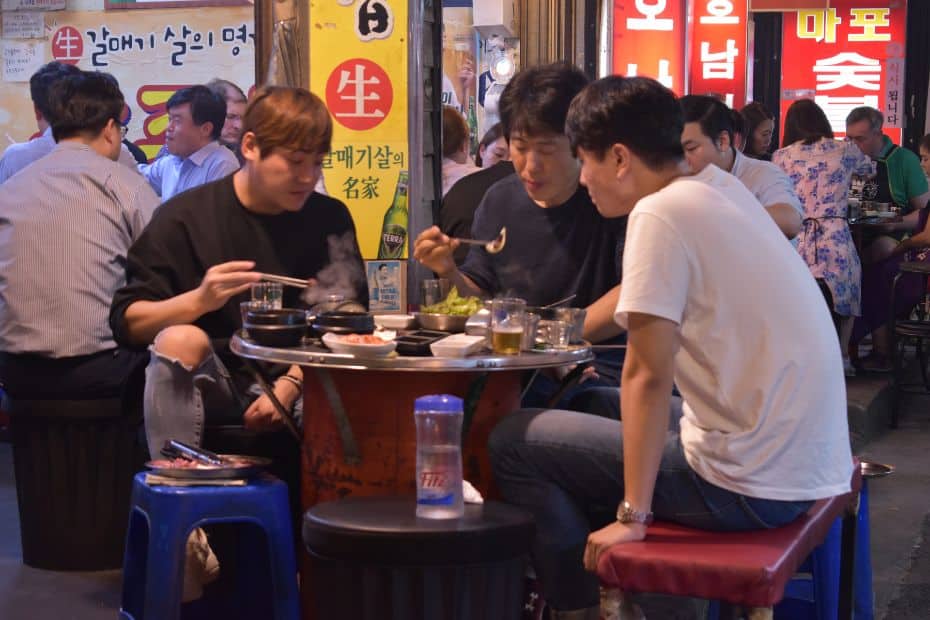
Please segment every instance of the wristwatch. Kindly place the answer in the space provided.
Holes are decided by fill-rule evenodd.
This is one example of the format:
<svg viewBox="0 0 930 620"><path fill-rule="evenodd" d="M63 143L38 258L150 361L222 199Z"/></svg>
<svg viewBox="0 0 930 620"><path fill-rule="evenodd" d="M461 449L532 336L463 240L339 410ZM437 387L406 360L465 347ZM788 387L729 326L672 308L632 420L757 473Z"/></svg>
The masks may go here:
<svg viewBox="0 0 930 620"><path fill-rule="evenodd" d="M618 507L616 515L617 521L621 523L640 523L646 525L653 523L653 513L650 511L636 511L633 507L626 499Z"/></svg>

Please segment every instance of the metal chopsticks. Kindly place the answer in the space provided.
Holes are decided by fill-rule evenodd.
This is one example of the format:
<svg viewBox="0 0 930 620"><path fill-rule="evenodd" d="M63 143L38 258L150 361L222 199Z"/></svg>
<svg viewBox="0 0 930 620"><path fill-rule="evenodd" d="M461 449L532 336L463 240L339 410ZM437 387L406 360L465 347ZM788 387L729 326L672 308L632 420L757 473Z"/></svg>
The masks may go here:
<svg viewBox="0 0 930 620"><path fill-rule="evenodd" d="M274 282L293 287L303 289L308 287L308 281L297 278L272 274L260 273L260 277L264 281Z"/></svg>

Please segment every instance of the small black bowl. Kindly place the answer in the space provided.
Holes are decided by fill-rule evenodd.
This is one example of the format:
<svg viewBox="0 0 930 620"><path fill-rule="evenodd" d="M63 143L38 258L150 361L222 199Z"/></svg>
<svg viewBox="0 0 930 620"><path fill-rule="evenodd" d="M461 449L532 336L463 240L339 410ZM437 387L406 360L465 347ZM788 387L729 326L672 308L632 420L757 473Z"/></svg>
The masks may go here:
<svg viewBox="0 0 930 620"><path fill-rule="evenodd" d="M313 322L312 327L319 336L325 333L344 334L372 334L375 328L374 320L371 314L364 312L333 311L319 314Z"/></svg>
<svg viewBox="0 0 930 620"><path fill-rule="evenodd" d="M247 339L252 341L261 346L274 347L293 347L300 346L303 338L307 332L307 324L293 325L266 325L245 323L244 327Z"/></svg>
<svg viewBox="0 0 930 620"><path fill-rule="evenodd" d="M304 310L284 308L282 309L258 310L247 310L245 323L252 325L287 326L295 326L297 325L306 326L306 313Z"/></svg>

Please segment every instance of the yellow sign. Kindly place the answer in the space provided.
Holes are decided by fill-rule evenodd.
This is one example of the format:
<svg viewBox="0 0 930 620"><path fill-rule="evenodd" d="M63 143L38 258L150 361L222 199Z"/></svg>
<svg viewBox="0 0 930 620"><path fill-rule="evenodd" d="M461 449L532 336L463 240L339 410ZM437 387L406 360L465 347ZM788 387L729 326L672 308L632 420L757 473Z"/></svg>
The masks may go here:
<svg viewBox="0 0 930 620"><path fill-rule="evenodd" d="M135 11L65 11L45 13L44 62L55 60L76 65L82 69L110 72L119 82L129 110L124 122L128 127L127 139L140 146L149 158L153 158L162 146L167 122L165 103L176 90L194 84L203 84L216 76L234 82L247 92L254 84L254 20L252 7L227 7L195 9ZM0 152L10 143L29 139L37 131L27 82L5 82L0 89Z"/></svg>
<svg viewBox="0 0 930 620"><path fill-rule="evenodd" d="M324 181L328 194L346 203L355 221L361 251L365 258L401 258L406 253L406 175L400 172L408 170L408 147L407 36L408 10L406 0L311 0L310 5L310 89L325 101L334 121L332 153L323 163ZM400 203L403 207L403 240L398 233Z"/></svg>

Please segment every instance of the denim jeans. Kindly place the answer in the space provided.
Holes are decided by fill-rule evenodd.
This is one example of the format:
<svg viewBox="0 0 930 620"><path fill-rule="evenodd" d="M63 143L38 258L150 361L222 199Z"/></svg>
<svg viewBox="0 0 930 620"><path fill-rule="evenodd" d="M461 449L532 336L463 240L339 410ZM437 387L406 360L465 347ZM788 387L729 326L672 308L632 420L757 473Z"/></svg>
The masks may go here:
<svg viewBox="0 0 930 620"><path fill-rule="evenodd" d="M189 367L177 360L157 352L150 346L151 357L146 372L143 406L147 442L152 458L157 458L166 439L174 439L197 446L201 444L206 421L217 423L242 424L242 416L253 401L263 393L258 383L253 383L244 391L237 386L229 371L217 355L213 352L196 368ZM298 398L291 409L299 424L302 411L302 398Z"/></svg>
<svg viewBox="0 0 930 620"><path fill-rule="evenodd" d="M536 518L536 534L533 550L534 566L549 605L558 610L581 609L599 604L597 576L585 571L582 560L588 534L614 521L617 507L624 497L622 433L621 422L587 414L560 410L526 409L507 416L494 430L489 441L491 464L504 499L531 512ZM656 481L652 509L657 519L699 528L719 531L764 529L786 524L808 510L811 501L791 502L751 498L718 487L700 478L686 462L679 437L681 399L673 398L672 417Z"/></svg>

